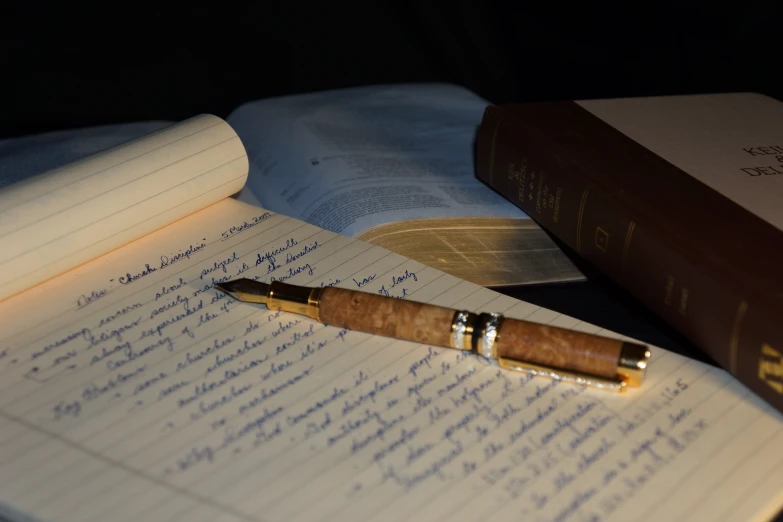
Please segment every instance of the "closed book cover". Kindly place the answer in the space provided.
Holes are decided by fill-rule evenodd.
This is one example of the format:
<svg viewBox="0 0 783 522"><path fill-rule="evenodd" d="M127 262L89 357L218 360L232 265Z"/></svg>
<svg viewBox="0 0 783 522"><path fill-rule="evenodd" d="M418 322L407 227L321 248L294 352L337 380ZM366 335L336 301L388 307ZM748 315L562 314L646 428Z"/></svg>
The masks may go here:
<svg viewBox="0 0 783 522"><path fill-rule="evenodd" d="M512 104L487 107L478 135L476 176L513 202L587 260L625 288L764 399L783 412L783 198L783 103L755 92Z"/></svg>

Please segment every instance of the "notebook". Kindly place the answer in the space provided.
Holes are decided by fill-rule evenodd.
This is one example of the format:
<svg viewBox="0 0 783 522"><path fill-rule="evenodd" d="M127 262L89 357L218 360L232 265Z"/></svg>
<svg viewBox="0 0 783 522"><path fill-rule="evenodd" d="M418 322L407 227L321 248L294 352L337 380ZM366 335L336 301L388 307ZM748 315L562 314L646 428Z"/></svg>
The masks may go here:
<svg viewBox="0 0 783 522"><path fill-rule="evenodd" d="M239 276L317 286L337 286L474 311L497 311L512 317L611 336L620 335L472 284L391 251L232 198L246 180L247 161L241 142L223 120L205 114L5 190L1 195L0 322L0 515L15 521L266 521L691 520L766 520L783 505L783 419L724 371L655 347L644 386L618 394L501 370L463 352L353 332L233 300L214 290L215 283Z"/></svg>

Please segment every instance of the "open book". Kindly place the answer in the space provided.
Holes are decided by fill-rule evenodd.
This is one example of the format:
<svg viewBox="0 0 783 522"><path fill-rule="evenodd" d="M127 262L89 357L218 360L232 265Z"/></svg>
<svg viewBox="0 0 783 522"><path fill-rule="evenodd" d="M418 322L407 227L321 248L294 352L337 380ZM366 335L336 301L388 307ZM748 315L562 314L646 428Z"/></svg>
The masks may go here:
<svg viewBox="0 0 783 522"><path fill-rule="evenodd" d="M338 329L308 319L234 301L213 289L215 282L241 276L306 285L335 285L474 311L500 311L508 316L614 336L592 325L510 298L383 248L229 197L246 183L248 160L241 142L230 126L216 117L202 115L21 184L6 187L0 195L0 290L0 518L41 521L154 521L613 520L766 520L783 504L783 419L724 371L654 347L647 380L643 387L616 394L501 370L465 353Z"/></svg>
<svg viewBox="0 0 783 522"><path fill-rule="evenodd" d="M544 231L521 211L475 178L473 151L475 133L488 102L461 87L439 84L408 85L404 84L362 87L253 101L235 109L227 119L247 148L250 175L240 199L302 220L328 230L367 241L486 287L584 279L577 269ZM0 185L3 177L15 180L31 171L38 173L174 122L140 122L122 125L52 133L0 143Z"/></svg>

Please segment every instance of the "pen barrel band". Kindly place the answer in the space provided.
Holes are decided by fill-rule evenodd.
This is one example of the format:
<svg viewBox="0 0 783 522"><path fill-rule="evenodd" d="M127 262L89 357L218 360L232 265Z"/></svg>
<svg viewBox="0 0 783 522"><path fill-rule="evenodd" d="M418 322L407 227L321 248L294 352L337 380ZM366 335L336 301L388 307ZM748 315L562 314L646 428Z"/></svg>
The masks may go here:
<svg viewBox="0 0 783 522"><path fill-rule="evenodd" d="M320 287L312 288L292 285L275 281L270 284L269 292L266 301L267 307L272 310L278 310L303 315L318 320L321 294L324 289Z"/></svg>
<svg viewBox="0 0 783 522"><path fill-rule="evenodd" d="M456 311L452 319L450 334L450 347L460 350L468 350L483 356L488 359L498 359L496 340L504 318L502 314L496 313L486 313L476 314L465 311Z"/></svg>

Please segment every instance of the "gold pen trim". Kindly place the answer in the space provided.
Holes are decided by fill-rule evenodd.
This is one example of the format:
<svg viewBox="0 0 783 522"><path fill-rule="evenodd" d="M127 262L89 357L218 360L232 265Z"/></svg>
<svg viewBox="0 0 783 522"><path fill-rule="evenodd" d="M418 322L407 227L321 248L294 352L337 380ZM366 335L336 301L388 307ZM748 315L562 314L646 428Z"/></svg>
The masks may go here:
<svg viewBox="0 0 783 522"><path fill-rule="evenodd" d="M644 345L628 342L624 342L621 347L618 363L618 375L629 385L637 387L641 385L644 380L651 353L650 349Z"/></svg>
<svg viewBox="0 0 783 522"><path fill-rule="evenodd" d="M504 319L503 315L499 313L482 313L479 317L480 328L479 331L480 335L476 342L475 351L480 355L488 359L498 360L497 347L497 343L500 335L499 331Z"/></svg>
<svg viewBox="0 0 783 522"><path fill-rule="evenodd" d="M473 340L475 326L477 319L477 315L466 311L456 311L453 317L450 332L450 347L459 350L472 351L473 347L472 338Z"/></svg>
<svg viewBox="0 0 783 522"><path fill-rule="evenodd" d="M270 284L265 305L272 310L280 310L303 315L320 322L319 314L320 306L320 299L323 288L319 287L312 288L292 285L275 281Z"/></svg>
<svg viewBox="0 0 783 522"><path fill-rule="evenodd" d="M504 369L542 376L563 381L584 385L595 388L620 392L624 391L627 386L638 387L644 382L651 351L644 345L628 342L624 342L621 347L617 365L617 378L606 378L584 373L570 371L532 363L501 357L497 358L498 364Z"/></svg>
<svg viewBox="0 0 783 522"><path fill-rule="evenodd" d="M499 357L498 362L499 366L504 369L533 375L546 377L552 379L610 391L621 392L626 388L627 383L621 379L613 380L575 372L565 371L538 364L526 363L520 361Z"/></svg>

